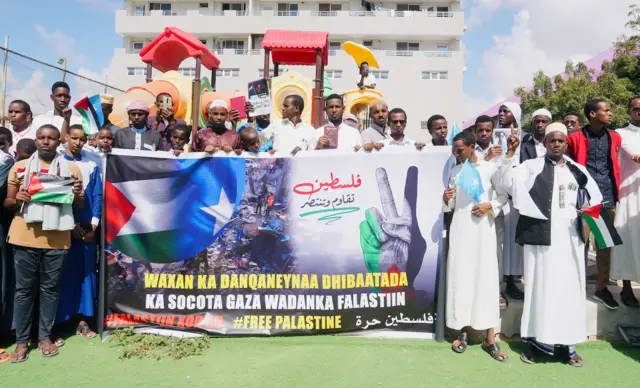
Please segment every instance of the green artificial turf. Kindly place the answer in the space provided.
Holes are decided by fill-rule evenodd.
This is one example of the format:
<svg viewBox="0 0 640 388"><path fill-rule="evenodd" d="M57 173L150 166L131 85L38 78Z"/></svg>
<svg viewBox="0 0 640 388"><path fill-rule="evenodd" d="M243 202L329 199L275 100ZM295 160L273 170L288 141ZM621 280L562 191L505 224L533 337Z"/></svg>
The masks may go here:
<svg viewBox="0 0 640 388"><path fill-rule="evenodd" d="M203 355L177 360L166 358L159 360L119 360L120 350L109 343L75 337L69 338L57 357L44 358L36 351L31 351L29 361L15 365L8 363L0 364L0 383L2 387L210 387L324 387L524 387L637 387L640 382L640 349L632 349L619 342L592 342L577 346L586 363L583 368L573 368L553 358L544 358L538 365L526 365L519 360L520 343L502 343L510 358L505 364L494 361L476 344L472 344L464 354L459 355L451 351L449 343L415 340L377 339L318 336L314 337L247 338L225 338L213 339L211 348Z"/></svg>

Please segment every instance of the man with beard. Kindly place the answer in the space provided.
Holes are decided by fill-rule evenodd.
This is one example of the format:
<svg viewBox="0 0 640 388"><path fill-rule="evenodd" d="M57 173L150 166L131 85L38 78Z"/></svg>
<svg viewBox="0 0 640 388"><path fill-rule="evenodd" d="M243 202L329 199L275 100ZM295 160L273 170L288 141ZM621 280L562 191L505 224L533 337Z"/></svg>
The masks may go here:
<svg viewBox="0 0 640 388"><path fill-rule="evenodd" d="M293 94L286 97L283 102L282 109L282 115L283 119L275 122L271 122L268 128L261 133L261 138L262 142L273 141L272 154L279 151L285 155L297 153L299 151L313 150L317 145L317 141L315 137L315 129L309 124L302 122L301 116L304 110L304 100L300 95Z"/></svg>
<svg viewBox="0 0 640 388"><path fill-rule="evenodd" d="M62 142L66 142L66 132L70 125L78 124L82 124L81 118L73 114L72 108L69 105L71 100L70 89L69 85L63 81L58 81L52 85L50 97L53 103L53 110L41 115L35 117L31 127L37 129L47 124L53 125L60 130ZM21 139L17 139L16 142Z"/></svg>
<svg viewBox="0 0 640 388"><path fill-rule="evenodd" d="M364 130L361 135L364 151L369 151L373 148L375 143L380 143L389 136L389 127L387 126L388 118L388 106L383 100L376 100L370 104L370 114L371 123L369 127Z"/></svg>
<svg viewBox="0 0 640 388"><path fill-rule="evenodd" d="M331 148L329 138L326 134L326 128L333 127L337 129L337 145L335 148L343 150L353 150L358 151L361 147L361 137L359 131L343 122L343 118L344 106L342 98L336 94L332 94L326 99L325 108L330 124L320 127L315 130L315 135L318 140L316 150L327 149Z"/></svg>
<svg viewBox="0 0 640 388"><path fill-rule="evenodd" d="M521 163L527 160L534 159L547 153L543 142L545 135L545 129L552 119L552 115L550 111L546 109L539 109L533 112L531 121L532 125L531 132L524 135L521 142L520 149L520 161Z"/></svg>
<svg viewBox="0 0 640 388"><path fill-rule="evenodd" d="M22 100L14 100L9 104L8 113L11 125L10 129L12 133L12 143L6 152L10 154L12 157L16 157L16 147L18 142L22 139L35 139L35 132L31 126L32 116L30 105L26 102Z"/></svg>
<svg viewBox="0 0 640 388"><path fill-rule="evenodd" d="M120 129L114 136L113 147L134 150L139 150L154 151L161 150L162 144L161 135L156 131L149 130L147 123L149 108L147 104L141 101L133 101L127 107L127 111L129 118L130 126Z"/></svg>
<svg viewBox="0 0 640 388"><path fill-rule="evenodd" d="M584 113L589 123L580 131L572 133L568 139L567 155L577 163L585 167L596 182L603 198L602 205L609 213L611 219L615 219L615 209L620 197L620 156L621 138L618 133L607 128L612 123L612 113L610 104L602 99L591 99L584 105ZM617 310L619 305L607 287L610 277L611 248L600 248L596 246L596 256L597 278L596 291L593 298L602 303L610 310ZM587 242L590 233L589 228L585 225L585 238ZM588 243L584 253L586 262L588 251Z"/></svg>
<svg viewBox="0 0 640 388"><path fill-rule="evenodd" d="M390 134L388 138L382 141L383 146L388 147L409 146L414 147L419 150L425 147L425 142L414 141L404 134L407 123L407 119L406 112L400 108L394 108L389 113L389 118Z"/></svg>
<svg viewBox="0 0 640 388"><path fill-rule="evenodd" d="M586 303L584 245L578 231L579 211L586 206L593 206L602 202L602 196L597 184L586 168L573 162L564 155L567 148L567 128L559 122L546 126L543 142L547 151L545 156L531 159L519 164L515 155L519 141L517 134L509 137L509 146L502 170L505 189L512 195L514 207L519 210L520 216L517 227L517 242L523 246L525 266L525 295L520 334L528 346L520 357L523 362L531 364L536 363L536 351L552 355L559 353L566 355L568 364L577 367L582 366L585 361L576 353L575 344L586 340ZM581 191L586 191L590 204L580 203L579 199Z"/></svg>
<svg viewBox="0 0 640 388"><path fill-rule="evenodd" d="M227 129L226 124L228 113L227 103L223 100L218 99L210 103L208 110L208 126L197 132L195 125L192 128L192 150L195 152L203 152L213 153L221 150L228 154L234 150L242 148L240 137L236 131Z"/></svg>

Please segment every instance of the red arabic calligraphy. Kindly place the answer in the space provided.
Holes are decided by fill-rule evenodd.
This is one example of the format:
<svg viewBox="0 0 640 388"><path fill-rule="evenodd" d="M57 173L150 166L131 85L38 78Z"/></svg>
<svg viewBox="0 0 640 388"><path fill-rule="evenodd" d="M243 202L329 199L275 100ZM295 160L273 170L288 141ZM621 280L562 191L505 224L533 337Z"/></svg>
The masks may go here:
<svg viewBox="0 0 640 388"><path fill-rule="evenodd" d="M341 184L339 178L334 176L334 173L330 173L330 180L326 182L321 182L317 179L313 182L305 182L297 184L293 189L296 194L305 195L311 195L323 191L342 189L355 188L359 187L361 184L360 174L351 174L351 182L349 183Z"/></svg>

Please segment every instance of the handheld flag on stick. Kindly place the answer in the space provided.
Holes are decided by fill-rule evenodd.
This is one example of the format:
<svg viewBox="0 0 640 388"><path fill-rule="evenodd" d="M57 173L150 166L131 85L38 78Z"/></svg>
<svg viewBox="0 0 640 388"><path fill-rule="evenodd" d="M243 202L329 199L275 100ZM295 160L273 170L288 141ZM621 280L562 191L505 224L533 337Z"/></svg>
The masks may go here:
<svg viewBox="0 0 640 388"><path fill-rule="evenodd" d="M36 202L41 202L63 204L72 204L74 199L73 188L74 179L51 175L35 175L31 177L27 190L31 197L31 201Z"/></svg>
<svg viewBox="0 0 640 388"><path fill-rule="evenodd" d="M104 124L104 118L102 110L100 95L99 94L92 96L83 98L73 105L82 118L82 123L83 131L89 136L96 134Z"/></svg>
<svg viewBox="0 0 640 388"><path fill-rule="evenodd" d="M457 122L454 122L452 127L448 134L447 142L449 146L453 144L453 138L457 135L462 132Z"/></svg>
<svg viewBox="0 0 640 388"><path fill-rule="evenodd" d="M594 236L597 245L599 249L609 248L620 245L623 243L617 231L613 225L613 222L607 210L600 204L595 206L583 209L581 212L582 217L588 225L591 232Z"/></svg>
<svg viewBox="0 0 640 388"><path fill-rule="evenodd" d="M458 186L465 190L473 199L477 203L479 203L484 192L484 189L482 184L481 177L478 171L468 159L464 164L460 172L457 177L456 184Z"/></svg>

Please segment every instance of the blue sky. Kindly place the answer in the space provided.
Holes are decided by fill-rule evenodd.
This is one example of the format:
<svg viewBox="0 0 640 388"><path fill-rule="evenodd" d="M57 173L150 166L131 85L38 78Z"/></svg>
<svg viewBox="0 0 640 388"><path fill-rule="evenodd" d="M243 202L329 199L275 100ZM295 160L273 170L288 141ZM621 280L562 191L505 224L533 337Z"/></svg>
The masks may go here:
<svg viewBox="0 0 640 388"><path fill-rule="evenodd" d="M582 0L463 0L467 30L463 39L466 50L466 71L464 77L464 109L468 116L488 108L492 103L510 96L515 87L528 85L535 71L542 69L553 74L561 71L567 59L585 60L609 48L623 30L626 8L634 0L617 0L609 6L610 20L596 29L592 28L590 20L600 17L598 8L584 9ZM113 54L113 49L122 45L122 39L114 32L115 20L115 9L122 8L121 0L71 0L55 1L33 0L0 0L0 12L3 16L3 22L0 26L0 41L4 35L10 35L10 48L50 63L56 63L60 57L67 57L69 70L102 78ZM8 85L10 98L25 98L38 104L48 105L46 87L61 76L60 72L44 68L27 60L11 57L9 62L10 74ZM42 73L34 75L35 69L41 69Z"/></svg>

